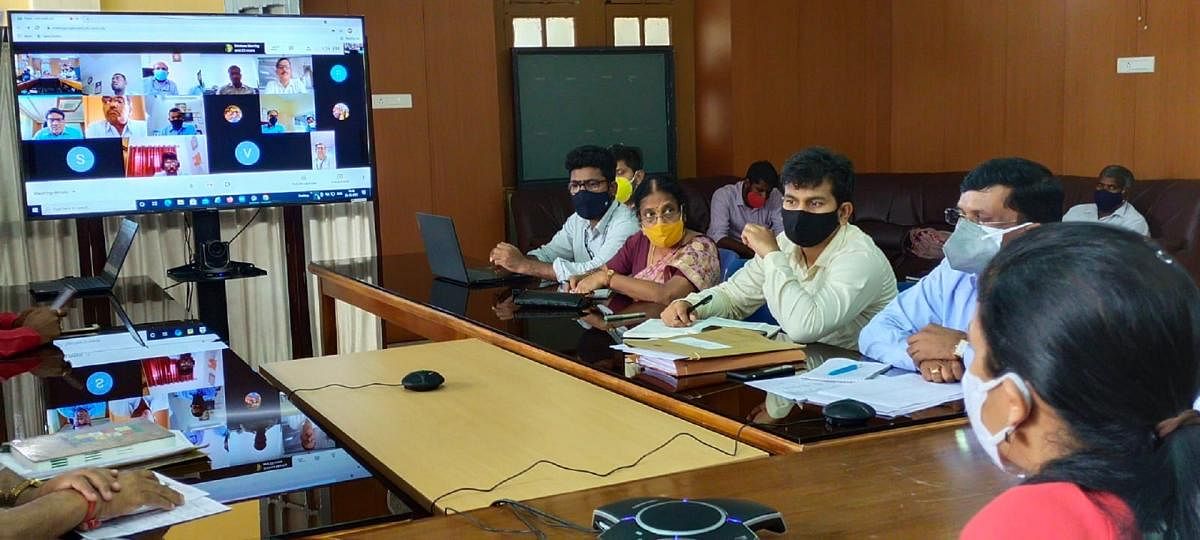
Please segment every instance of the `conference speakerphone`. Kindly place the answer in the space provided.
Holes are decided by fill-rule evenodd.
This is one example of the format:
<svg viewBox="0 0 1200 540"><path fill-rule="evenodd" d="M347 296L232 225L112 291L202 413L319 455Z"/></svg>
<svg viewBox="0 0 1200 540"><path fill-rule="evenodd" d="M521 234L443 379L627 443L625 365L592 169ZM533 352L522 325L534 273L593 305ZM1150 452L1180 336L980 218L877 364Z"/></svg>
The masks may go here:
<svg viewBox="0 0 1200 540"><path fill-rule="evenodd" d="M698 539L758 539L756 531L765 530L782 534L787 530L782 514L771 508L754 502L737 499L677 499L652 497L627 499L598 508L593 512L593 527L600 532L599 538L610 539L680 538Z"/></svg>

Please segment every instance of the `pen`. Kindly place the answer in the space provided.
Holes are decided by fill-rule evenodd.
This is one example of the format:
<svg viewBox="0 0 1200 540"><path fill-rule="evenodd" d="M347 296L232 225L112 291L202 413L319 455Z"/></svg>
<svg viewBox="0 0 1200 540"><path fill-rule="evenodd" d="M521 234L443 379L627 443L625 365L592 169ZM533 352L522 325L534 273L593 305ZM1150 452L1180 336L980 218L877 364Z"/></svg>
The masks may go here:
<svg viewBox="0 0 1200 540"><path fill-rule="evenodd" d="M859 366L857 364L853 364L840 368L834 370L829 373L829 376L835 376L840 375L851 372L857 370Z"/></svg>
<svg viewBox="0 0 1200 540"><path fill-rule="evenodd" d="M608 315L604 316L604 320L608 322L630 320L642 318L646 317L645 313L637 312L639 313L618 314Z"/></svg>
<svg viewBox="0 0 1200 540"><path fill-rule="evenodd" d="M688 313L690 313L696 309L708 303L713 299L713 295L710 295L702 299L694 305L690 306L687 310Z"/></svg>

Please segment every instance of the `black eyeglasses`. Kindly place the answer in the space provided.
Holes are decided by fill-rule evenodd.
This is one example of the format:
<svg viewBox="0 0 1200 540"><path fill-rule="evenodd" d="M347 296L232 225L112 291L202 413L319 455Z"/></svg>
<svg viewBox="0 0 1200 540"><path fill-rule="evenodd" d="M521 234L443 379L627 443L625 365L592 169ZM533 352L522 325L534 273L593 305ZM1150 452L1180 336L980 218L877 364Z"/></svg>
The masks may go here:
<svg viewBox="0 0 1200 540"><path fill-rule="evenodd" d="M574 194L584 189L590 192L597 193L601 193L608 190L608 181L603 179L591 179L583 181L569 181L568 188L570 193Z"/></svg>
<svg viewBox="0 0 1200 540"><path fill-rule="evenodd" d="M1001 227L1007 225L1014 225L1018 221L995 221L987 222L974 220L967 216L965 212L957 208L947 208L944 212L944 217L947 224L952 225L956 225L961 218L978 225L993 227Z"/></svg>

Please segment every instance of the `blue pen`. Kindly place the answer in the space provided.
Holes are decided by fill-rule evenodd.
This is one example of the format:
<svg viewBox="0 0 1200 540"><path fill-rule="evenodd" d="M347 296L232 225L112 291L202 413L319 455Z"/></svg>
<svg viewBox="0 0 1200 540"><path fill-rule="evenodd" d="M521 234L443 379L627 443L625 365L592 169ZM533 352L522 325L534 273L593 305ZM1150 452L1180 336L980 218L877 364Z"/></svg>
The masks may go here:
<svg viewBox="0 0 1200 540"><path fill-rule="evenodd" d="M828 376L835 376L840 375L851 372L857 370L859 366L856 363L851 365L836 369L830 372Z"/></svg>

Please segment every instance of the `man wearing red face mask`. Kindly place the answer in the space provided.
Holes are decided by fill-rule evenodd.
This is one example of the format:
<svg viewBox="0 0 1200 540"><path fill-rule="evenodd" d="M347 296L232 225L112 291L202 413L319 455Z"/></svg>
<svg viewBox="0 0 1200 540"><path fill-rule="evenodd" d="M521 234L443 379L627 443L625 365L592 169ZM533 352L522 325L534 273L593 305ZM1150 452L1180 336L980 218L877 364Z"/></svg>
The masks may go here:
<svg viewBox="0 0 1200 540"><path fill-rule="evenodd" d="M758 161L751 165L742 181L721 188L714 192L711 203L708 237L717 240L717 247L737 252L742 258L752 258L755 252L741 241L742 231L747 224L756 224L768 228L777 235L783 233L783 224L781 216L782 196L779 187L779 174L769 161Z"/></svg>

